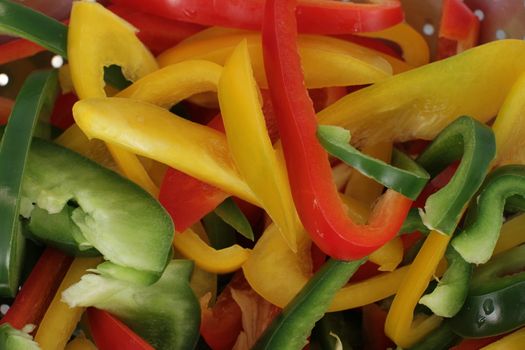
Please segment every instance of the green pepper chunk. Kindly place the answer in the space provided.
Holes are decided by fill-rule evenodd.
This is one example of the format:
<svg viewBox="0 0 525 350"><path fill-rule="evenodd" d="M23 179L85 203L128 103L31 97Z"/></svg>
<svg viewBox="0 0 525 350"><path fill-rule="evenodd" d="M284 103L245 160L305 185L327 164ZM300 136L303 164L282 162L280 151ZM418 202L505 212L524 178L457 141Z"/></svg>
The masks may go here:
<svg viewBox="0 0 525 350"><path fill-rule="evenodd" d="M503 221L503 212L506 200L509 198L518 196L525 199L525 166L521 165L507 165L497 169L490 174L485 181L481 189L476 202L468 210L469 224L452 240L451 244L462 256L466 261L477 264L484 263L489 260L495 247ZM519 203L515 198L514 203Z"/></svg>
<svg viewBox="0 0 525 350"><path fill-rule="evenodd" d="M0 349L17 350L41 350L40 346L35 342L31 336L23 331L13 328L10 324L2 324L0 327Z"/></svg>
<svg viewBox="0 0 525 350"><path fill-rule="evenodd" d="M19 218L19 213L21 202L22 180L27 170L26 163L36 124L40 117L50 114L58 88L58 81L56 72L50 71L39 71L31 74L26 80L19 94L0 143L0 201L0 296L14 297L18 288L20 269L22 264L25 240L21 232L21 226Z"/></svg>
<svg viewBox="0 0 525 350"><path fill-rule="evenodd" d="M465 208L480 186L488 171L491 161L495 158L496 151L495 136L490 128L472 118L464 116L457 119L446 127L423 152L417 159L418 163L428 171L432 177L436 175L452 162L461 158L460 164L456 172L447 185L437 192L428 197L424 210L421 214L423 221L427 227L449 235L454 232L456 226Z"/></svg>
<svg viewBox="0 0 525 350"><path fill-rule="evenodd" d="M522 303L525 298L525 272L521 272L525 269L525 245L521 245L496 256L486 264L481 266L474 271L467 299L459 313L450 320L450 326L455 333L466 338L479 338L503 334L516 329L525 325L525 314L523 310Z"/></svg>
<svg viewBox="0 0 525 350"><path fill-rule="evenodd" d="M254 236L253 231L250 224L248 220L240 209L230 196L220 204L213 212L218 216L225 222L232 227L243 236L252 241L254 240Z"/></svg>
<svg viewBox="0 0 525 350"><path fill-rule="evenodd" d="M53 215L63 215L61 220L69 220L64 224L77 228L70 231L69 243L77 242L81 251L94 246L108 261L98 267L99 272L116 276L125 276L143 284L151 284L159 278L165 267L170 253L174 230L171 218L162 206L138 185L66 148L35 138L30 152L22 189L24 208L22 214L31 221L29 226L34 228L38 225L32 225L32 211L36 208L37 217L44 214L39 209ZM48 224L47 233L43 230L32 232L38 236L48 235L45 240L63 242L63 234L58 231L59 227L49 227L50 221L39 218L40 226Z"/></svg>
<svg viewBox="0 0 525 350"><path fill-rule="evenodd" d="M348 280L365 260L365 259L354 261L345 261L330 259L321 268L308 282L299 293L282 311L273 321L257 341L252 350L271 349L302 349L307 342L306 340L313 328L315 324L324 314L332 301L335 294Z"/></svg>
<svg viewBox="0 0 525 350"><path fill-rule="evenodd" d="M64 291L62 296L64 301L72 307L79 306L87 307L92 306L105 310L115 315L156 349L182 350L193 349L199 338L200 314L200 305L189 284L189 280L193 269L193 263L188 260L171 260L159 281L149 286L143 286L112 278L93 274L89 274L82 277L81 281Z"/></svg>
<svg viewBox="0 0 525 350"><path fill-rule="evenodd" d="M324 125L320 125L317 129L317 136L321 144L328 153L350 165L363 174L373 179L387 187L396 191L414 200L419 194L426 184L429 178L429 174L421 167L410 158L401 152L395 149L392 156L392 163L399 167L396 167L364 154L360 152L349 144L351 136L349 131L341 127Z"/></svg>

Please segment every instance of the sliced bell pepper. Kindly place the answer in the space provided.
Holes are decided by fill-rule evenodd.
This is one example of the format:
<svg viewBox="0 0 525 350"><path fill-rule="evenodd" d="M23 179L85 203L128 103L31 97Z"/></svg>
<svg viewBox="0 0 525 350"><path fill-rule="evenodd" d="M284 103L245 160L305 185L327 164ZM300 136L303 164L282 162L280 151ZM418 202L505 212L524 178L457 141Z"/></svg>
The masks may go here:
<svg viewBox="0 0 525 350"><path fill-rule="evenodd" d="M425 203L425 210L421 214L423 222L429 229L433 229L445 234L452 234L469 202L481 185L495 156L496 151L495 136L489 127L469 117L460 117L443 129L430 145L418 156L417 161L434 177L451 163L461 158L459 166L450 181L441 189L428 197Z"/></svg>
<svg viewBox="0 0 525 350"><path fill-rule="evenodd" d="M276 114L294 202L302 222L316 244L326 253L334 258L350 260L366 256L394 237L408 212L411 200L390 190L379 201L370 217L368 225L357 225L347 218L332 180L330 166L327 155L316 139L317 121L311 102L306 91L296 42L295 1L268 1L263 30L263 53L273 104Z"/></svg>
<svg viewBox="0 0 525 350"><path fill-rule="evenodd" d="M519 76L506 97L504 102L492 127L496 137L497 151L497 157L495 161L495 165L514 164L525 164L525 156L523 142L525 131L525 122L523 119L525 107L525 73Z"/></svg>
<svg viewBox="0 0 525 350"><path fill-rule="evenodd" d="M496 337L491 337L475 339L464 339L458 344L450 349L451 350L479 350L484 348L488 345L496 341L501 338L503 337L501 336L494 336Z"/></svg>
<svg viewBox="0 0 525 350"><path fill-rule="evenodd" d="M497 335L509 332L525 325L525 317L520 307L516 304L516 300L521 300L524 292L525 275L523 271L525 246L518 246L504 253L498 255L485 264L477 268L473 274L467 299L459 313L450 320L450 326L455 333L468 338L477 338Z"/></svg>
<svg viewBox="0 0 525 350"><path fill-rule="evenodd" d="M403 22L396 25L378 32L360 33L359 36L385 39L394 42L401 48L403 59L409 64L415 67L418 67L429 63L430 56L428 44L422 35L410 25L405 22Z"/></svg>
<svg viewBox="0 0 525 350"><path fill-rule="evenodd" d="M74 201L75 205L65 213L67 223L64 235L72 235L72 240L77 242L79 249L94 247L109 261L98 268L100 273L114 273L113 269L125 270L147 280L142 283L152 283L159 278L166 265L171 246L174 229L169 215L156 200L135 184L67 149L39 139L34 139L32 146L22 188L22 203L27 203L28 207L21 211L21 215L32 220L32 212L37 208L43 209L41 215L62 213L64 209L71 206L70 201ZM47 241L51 243L59 232L50 228L47 222L48 229L33 233L37 236L48 234ZM46 228L45 215L38 225L29 224L30 228ZM125 202L126 210L121 210ZM141 227L141 231L136 231L136 227ZM140 237L148 237L144 241Z"/></svg>
<svg viewBox="0 0 525 350"><path fill-rule="evenodd" d="M496 341L491 343L488 345L480 349L482 350L498 350L515 349L519 349L522 345L525 338L525 328L522 328Z"/></svg>
<svg viewBox="0 0 525 350"><path fill-rule="evenodd" d="M65 57L67 55L65 51L67 34L66 26L60 22L30 8L15 2L7 0L2 0L0 3L2 7L2 11L0 17L0 30L4 33L26 38L46 48L55 53Z"/></svg>
<svg viewBox="0 0 525 350"><path fill-rule="evenodd" d="M257 197L261 204L283 235L293 251L297 250L296 243L296 235L298 230L302 230L293 202L284 165L279 160L270 140L259 100L259 94L252 71L246 41L242 41L234 51L226 63L219 82L218 95L229 148L240 174Z"/></svg>
<svg viewBox="0 0 525 350"><path fill-rule="evenodd" d="M125 6L111 4L108 9L134 26L138 29L137 37L147 46L154 55L156 55L177 44L184 39L202 30L203 26L171 20L158 16L139 11L134 10Z"/></svg>
<svg viewBox="0 0 525 350"><path fill-rule="evenodd" d="M30 57L47 49L37 44L27 40L23 39L15 39L0 45L0 64L5 64L17 60Z"/></svg>
<svg viewBox="0 0 525 350"><path fill-rule="evenodd" d="M394 343L384 334L384 325L386 318L387 312L377 304L373 303L362 307L362 325L363 344L364 348L371 350L382 350L394 347Z"/></svg>
<svg viewBox="0 0 525 350"><path fill-rule="evenodd" d="M482 122L487 122L496 114L517 78L525 69L525 43L520 40L502 40L480 46L445 60L438 61L394 76L371 86L349 94L318 113L319 123L342 126L351 131L354 145L374 144L386 141L399 142L416 139L432 139L446 126L461 115L470 115ZM484 97L480 102L479 95Z"/></svg>
<svg viewBox="0 0 525 350"><path fill-rule="evenodd" d="M380 54L376 51L340 39L309 35L299 36L298 43L305 76L305 83L308 88L316 88L368 84L383 80L392 74L392 65L390 61L400 66L407 66L403 62L388 55ZM267 78L265 74L261 44L261 34L254 32L242 32L224 36L214 36L182 43L162 53L157 59L161 67L191 59L203 59L212 61L223 65L240 41L246 40L250 54L250 58L257 83L262 88L268 88ZM320 64L326 68L321 71L318 69Z"/></svg>
<svg viewBox="0 0 525 350"><path fill-rule="evenodd" d="M88 339L84 336L81 335L76 337L66 345L65 350L97 350L97 347Z"/></svg>
<svg viewBox="0 0 525 350"><path fill-rule="evenodd" d="M298 9L298 15L299 31L320 34L342 34L358 32L380 30L399 23L403 18L401 6L398 1L385 0L371 4L335 3L324 0L300 1ZM176 2L165 0L153 0L147 4L139 0L113 0L114 3L128 6L147 13L151 13L172 19L210 26L218 26L258 30L263 22L265 0L256 0L248 2L240 2L229 0L217 0L210 4L207 0L180 0Z"/></svg>
<svg viewBox="0 0 525 350"><path fill-rule="evenodd" d="M442 6L441 22L440 23L438 41L438 52L437 50L438 59L446 58L462 52L475 46L478 40L480 26L480 22L478 18L468 6L461 0L444 0Z"/></svg>
<svg viewBox="0 0 525 350"><path fill-rule="evenodd" d="M252 349L256 350L265 349L296 349L304 347L308 343L307 338L316 323L324 314L332 301L335 294L348 280L365 260L360 260L349 262L335 260L331 259L324 264L293 299L273 321L257 341Z"/></svg>
<svg viewBox="0 0 525 350"><path fill-rule="evenodd" d="M70 338L79 321L84 309L82 308L71 308L66 304L61 301L62 297L62 292L80 280L81 276L85 274L88 269L94 268L100 263L101 259L97 258L76 258L73 262L59 287L36 332L35 340L43 350L62 350Z"/></svg>
<svg viewBox="0 0 525 350"><path fill-rule="evenodd" d="M149 286L143 286L109 277L93 274L84 275L80 281L66 290L62 295L63 300L71 307L82 306L94 306L107 311L118 317L154 348L160 350L167 349L180 350L193 349L199 339L200 307L198 301L189 284L189 280L193 270L193 262L186 260L171 260L161 278L155 283Z"/></svg>
<svg viewBox="0 0 525 350"><path fill-rule="evenodd" d="M0 295L14 297L18 289L21 265L23 258L25 240L21 232L21 224L19 218L22 202L21 204L22 183L34 130L39 118L45 118L49 116L57 92L58 82L56 73L52 71L33 72L26 80L18 96L0 144L0 166L4 169L9 169L0 173L0 185L4 194L0 198L0 255L6 257L0 265Z"/></svg>
<svg viewBox="0 0 525 350"><path fill-rule="evenodd" d="M510 249L523 243L525 243L525 236L522 229L525 224L525 215L518 215L506 221L502 226L498 240L494 249L493 255L495 255Z"/></svg>
<svg viewBox="0 0 525 350"><path fill-rule="evenodd" d="M21 330L14 328L9 324L2 324L0 327L0 346L2 349L25 350L41 350L37 343L33 341L32 337L27 333Z"/></svg>
<svg viewBox="0 0 525 350"><path fill-rule="evenodd" d="M87 311L88 321L91 334L99 350L111 350L119 348L130 350L154 350L154 348L137 335L124 324L112 315L105 311L94 308L88 308Z"/></svg>
<svg viewBox="0 0 525 350"><path fill-rule="evenodd" d="M409 350L425 350L429 349L436 350L448 350L453 345L457 343L461 338L455 334L447 323L444 323L438 328L432 332L421 341L414 345L409 348Z"/></svg>
<svg viewBox="0 0 525 350"><path fill-rule="evenodd" d="M29 324L38 325L71 263L72 259L59 251L48 247L41 256L24 283L15 300L4 317L0 320L0 324L8 323L13 327L21 330L25 326Z"/></svg>
<svg viewBox="0 0 525 350"><path fill-rule="evenodd" d="M73 112L76 121L80 128L90 137L113 143L132 152L155 160L178 169L201 180L214 185L225 191L254 204L258 204L256 197L239 175L229 152L226 139L224 135L212 129L175 116L166 110L151 104L130 99L120 98L109 98L105 99L91 99L79 101L74 107ZM175 133L180 136L173 139Z"/></svg>
<svg viewBox="0 0 525 350"><path fill-rule="evenodd" d="M469 213L472 217L464 228L457 235L452 241L452 245L465 260L471 263L480 264L487 262L492 255L502 226L504 205L508 198L518 194L521 198L525 196L525 166L521 165L507 165L496 169L490 174L485 181L475 202L469 209Z"/></svg>
<svg viewBox="0 0 525 350"><path fill-rule="evenodd" d="M232 227L240 234L246 238L252 241L254 240L254 234L249 221L248 220L232 198L230 197L225 200L215 209L214 213L226 223Z"/></svg>

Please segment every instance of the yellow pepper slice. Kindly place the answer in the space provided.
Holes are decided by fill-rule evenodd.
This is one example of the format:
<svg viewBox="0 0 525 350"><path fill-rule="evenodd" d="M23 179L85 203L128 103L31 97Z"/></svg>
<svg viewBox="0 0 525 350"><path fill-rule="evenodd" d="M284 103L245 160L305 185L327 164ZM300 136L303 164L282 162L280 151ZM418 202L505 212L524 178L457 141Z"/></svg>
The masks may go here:
<svg viewBox="0 0 525 350"><path fill-rule="evenodd" d="M518 330L480 349L483 350L518 350L522 349L525 342L525 327Z"/></svg>
<svg viewBox="0 0 525 350"><path fill-rule="evenodd" d="M314 88L368 84L384 79L392 74L392 68L387 60L374 51L336 38L329 42L329 38L324 38L320 36L300 36L298 44L305 73L305 83L308 88ZM165 66L190 59L203 59L212 61L222 65L234 49L242 40L246 39L256 80L261 87L267 87L262 55L261 38L260 33L248 32L222 36L215 36L180 44L164 52L157 58L160 66Z"/></svg>
<svg viewBox="0 0 525 350"><path fill-rule="evenodd" d="M159 68L153 56L135 35L136 29L128 23L101 5L95 2L80 1L74 3L71 12L68 34L68 55L71 77L76 92L80 99L106 96L104 78L104 67L114 64L120 66L125 77L133 81ZM158 189L134 155L123 152L118 148L108 144L108 149L124 174L133 181L141 184L149 192L154 195L158 193Z"/></svg>
<svg viewBox="0 0 525 350"><path fill-rule="evenodd" d="M292 251L296 251L296 233L303 229L296 212L289 185L285 168L278 160L267 130L264 117L259 99L259 93L251 67L247 43L244 39L237 47L225 64L223 73L219 81L218 94L221 110L229 147L240 174L250 187L289 245Z"/></svg>
<svg viewBox="0 0 525 350"><path fill-rule="evenodd" d="M525 73L520 75L508 94L500 110L492 128L495 134L497 149L497 156L494 162L496 165L513 164L525 164Z"/></svg>
<svg viewBox="0 0 525 350"><path fill-rule="evenodd" d="M403 22L381 31L375 32L360 33L359 35L362 36L385 39L397 43L402 50L403 57L407 63L413 66L418 67L429 63L430 55L428 44L421 34L411 26L405 22Z"/></svg>
<svg viewBox="0 0 525 350"><path fill-rule="evenodd" d="M435 315L421 318L414 322L414 317L413 313L416 306L428 285L429 281L436 273L437 268L444 255L449 241L451 237L440 233L436 231L432 231L428 236L412 264L399 289L389 310L385 324L385 334L391 338L397 345L404 348L408 348L417 342L434 329L438 327L442 320L442 318Z"/></svg>
<svg viewBox="0 0 525 350"><path fill-rule="evenodd" d="M243 265L250 255L251 251L238 245L234 245L223 249L217 250L211 247L205 242L194 232L189 229L181 233L175 233L173 243L176 249L187 258L195 261L196 265L206 271L220 274L233 272L237 270Z"/></svg>
<svg viewBox="0 0 525 350"><path fill-rule="evenodd" d="M73 3L70 19L68 34L68 57L72 80L77 94L80 98L105 97L104 86L104 66L115 65L122 67L122 72L127 79L134 81L158 68L154 57L135 35L136 29L128 23L96 2L79 1Z"/></svg>
<svg viewBox="0 0 525 350"><path fill-rule="evenodd" d="M229 151L225 135L208 127L178 117L164 109L148 103L130 99L113 97L113 98L82 100L76 103L73 109L74 118L79 126L88 137L110 142L136 154L161 162L186 173L202 181L209 183L251 203L258 205L258 199L240 176Z"/></svg>
<svg viewBox="0 0 525 350"><path fill-rule="evenodd" d="M42 350L63 350L70 337L77 325L85 308L71 308L66 304L61 301L62 292L78 281L85 274L88 269L94 268L101 262L101 258L76 258L73 262L65 276L56 293L37 330L35 340L40 346Z"/></svg>
<svg viewBox="0 0 525 350"><path fill-rule="evenodd" d="M66 345L65 350L97 350L96 346L89 340L82 336L81 337L77 337Z"/></svg>
<svg viewBox="0 0 525 350"><path fill-rule="evenodd" d="M494 42L477 47L450 58L417 68L397 75L345 96L319 113L319 123L337 125L348 128L352 133L352 142L356 144L374 144L386 141L403 141L415 139L432 139L447 125L461 115L469 115L483 122L490 120L497 113L514 82L525 69L525 41L508 39Z"/></svg>
<svg viewBox="0 0 525 350"><path fill-rule="evenodd" d="M523 214L511 219L505 222L502 226L498 240L496 246L494 250L493 255L501 253L525 242L525 233L523 229L525 226L525 215Z"/></svg>

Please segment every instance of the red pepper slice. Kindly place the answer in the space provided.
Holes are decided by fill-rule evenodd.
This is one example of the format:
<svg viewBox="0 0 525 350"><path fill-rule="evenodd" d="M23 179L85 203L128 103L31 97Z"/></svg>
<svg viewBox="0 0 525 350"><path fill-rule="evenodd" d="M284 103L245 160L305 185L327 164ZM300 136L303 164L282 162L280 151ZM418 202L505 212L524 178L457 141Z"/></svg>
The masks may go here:
<svg viewBox="0 0 525 350"><path fill-rule="evenodd" d="M457 345L451 348L450 350L478 350L500 339L506 335L498 335L500 336L495 336L491 337L476 339L465 339L462 341Z"/></svg>
<svg viewBox="0 0 525 350"><path fill-rule="evenodd" d="M88 308L87 313L90 330L97 347L101 350L112 350L116 349L123 350L154 350L154 348L141 338L115 317L105 311L94 308Z"/></svg>
<svg viewBox="0 0 525 350"><path fill-rule="evenodd" d="M331 170L327 154L316 138L317 124L316 116L304 85L304 80L297 48L297 25L295 16L296 0L268 0L265 15L262 38L265 67L280 134L293 196L301 221L315 243L326 253L334 258L348 260L359 259L369 254L395 236L408 212L412 201L402 195L389 190L385 193L374 208L367 225L356 225L346 214L331 176Z"/></svg>
<svg viewBox="0 0 525 350"><path fill-rule="evenodd" d="M385 0L371 4L351 3L323 0L304 0L299 3L297 14L300 32L322 34L344 34L382 30L403 21L403 12L399 1ZM152 0L148 1L138 0L113 0L114 3L125 5L144 12L154 14L172 19L204 25L230 27L255 30L260 30L263 17L265 0L216 0L212 1L206 0Z"/></svg>
<svg viewBox="0 0 525 350"><path fill-rule="evenodd" d="M140 40L156 55L165 50L175 45L181 41L203 29L203 26L195 24L176 21L146 13L137 11L131 8L119 5L112 5L107 8L140 30L137 35Z"/></svg>
<svg viewBox="0 0 525 350"><path fill-rule="evenodd" d="M39 45L24 39L16 39L0 45L0 64L3 64L20 59L32 56L38 53L47 50Z"/></svg>
<svg viewBox="0 0 525 350"><path fill-rule="evenodd" d="M438 47L438 59L443 59L454 55L475 46L478 40L480 23L478 18L462 0L443 0L442 14L439 32Z"/></svg>
<svg viewBox="0 0 525 350"><path fill-rule="evenodd" d="M8 323L13 327L17 329L21 329L28 324L39 324L47 308L55 294L72 261L72 257L66 255L60 251L53 248L48 247L41 256L17 295L15 300L5 316L0 320L0 324Z"/></svg>

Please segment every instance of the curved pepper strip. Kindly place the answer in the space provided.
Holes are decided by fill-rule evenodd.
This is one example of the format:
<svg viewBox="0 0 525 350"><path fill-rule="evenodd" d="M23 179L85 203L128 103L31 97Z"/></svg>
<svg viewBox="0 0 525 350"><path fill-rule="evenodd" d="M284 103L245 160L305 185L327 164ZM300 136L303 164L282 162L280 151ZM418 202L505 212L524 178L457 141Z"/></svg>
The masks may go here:
<svg viewBox="0 0 525 350"><path fill-rule="evenodd" d="M350 132L346 129L335 126L320 125L317 129L317 136L321 144L330 155L334 156L348 164L363 174L373 179L387 187L413 200L417 198L429 179L429 174L409 157L395 149L392 155L400 166L393 166L381 160L376 159L365 154L359 151L350 145Z"/></svg>
<svg viewBox="0 0 525 350"><path fill-rule="evenodd" d="M346 215L331 177L331 170L326 152L316 139L317 121L310 99L304 86L303 77L296 41L295 2L291 1L268 1L263 30L263 52L273 105L275 110L294 201L302 223L320 249L332 257L344 260L358 259L371 253L395 236L408 212L411 202L408 198L390 190L381 198L371 214L368 225L356 225Z"/></svg>
<svg viewBox="0 0 525 350"><path fill-rule="evenodd" d="M35 340L43 350L63 350L66 344L77 325L84 310L83 308L71 308L66 304L61 301L63 291L79 281L82 275L84 275L88 269L95 268L102 260L98 258L76 258L73 262L57 291L37 330Z"/></svg>
<svg viewBox="0 0 525 350"><path fill-rule="evenodd" d="M354 144L360 145L391 141L399 142L416 139L432 139L453 120L462 115L470 115L485 123L496 115L510 89L521 73L525 72L525 42L518 40L501 40L477 47L455 56L399 74L348 95L318 113L319 123L342 126L351 131Z"/></svg>
<svg viewBox="0 0 525 350"><path fill-rule="evenodd" d="M325 38L318 36L300 36L298 41L305 77L305 83L308 88L315 88L369 84L385 79L392 74L392 68L387 60L375 51L343 40L332 38ZM253 32L246 32L222 36L215 36L178 45L164 52L157 58L160 66L162 67L190 59L203 59L212 61L223 65L231 53L241 41L246 40L256 81L260 87L267 88L268 84L264 69L263 56L261 44L261 34ZM321 65L323 69L319 69Z"/></svg>
<svg viewBox="0 0 525 350"><path fill-rule="evenodd" d="M226 139L223 134L205 126L175 116L167 110L151 104L135 100L115 97L111 98L82 100L76 103L73 109L74 118L81 129L91 138L96 138L113 143L132 152L171 166L247 201L257 205L259 201L238 173L228 148ZM176 134L177 138L172 137Z"/></svg>
<svg viewBox="0 0 525 350"><path fill-rule="evenodd" d="M259 200L262 206L279 229L292 250L296 252L296 233L302 229L296 213L284 165L280 162L270 140L259 100L260 93L254 80L246 41L242 41L234 51L224 66L224 70L219 82L218 96L229 148L240 174L250 187Z"/></svg>
<svg viewBox="0 0 525 350"><path fill-rule="evenodd" d="M469 214L473 219L457 235L452 241L452 245L465 260L471 263L482 264L488 261L492 255L498 239L502 225L504 205L508 198L517 195L521 197L525 197L525 165L507 165L497 169L490 174L485 181L475 202L469 209Z"/></svg>
<svg viewBox="0 0 525 350"><path fill-rule="evenodd" d="M0 264L0 295L14 297L18 289L23 257L25 249L25 238L22 234L22 225L19 217L22 203L22 189L23 179L26 172L30 149L36 126L39 119L45 120L51 113L58 88L57 74L53 71L42 71L32 73L25 81L15 103L13 110L0 142L0 162L2 169L8 169L0 172L0 186L2 195L0 197L0 255L4 257Z"/></svg>
<svg viewBox="0 0 525 350"><path fill-rule="evenodd" d="M298 19L300 31L322 34L333 34L379 30L389 27L402 21L403 15L400 3L392 0L384 0L372 4L336 3L330 1L322 0L320 1L300 1L298 8ZM113 2L131 7L146 12L173 19L205 25L231 27L256 30L260 29L263 19L265 0L253 0L249 2L240 2L229 0L216 0L211 3L207 0L180 0L176 2L164 0L152 0L147 3L140 0L118 0Z"/></svg>
<svg viewBox="0 0 525 350"><path fill-rule="evenodd" d="M418 67L429 63L430 58L430 54L428 45L422 34L405 22L403 22L389 28L376 32L360 33L359 36L384 39L394 42L401 48L403 59L411 66Z"/></svg>
<svg viewBox="0 0 525 350"><path fill-rule="evenodd" d="M497 256L475 270L471 280L469 292L464 305L457 315L450 320L450 325L455 333L468 338L476 338L500 335L516 329L525 325L525 315L522 311L519 300L523 298L525 282L525 274L523 270L525 263L525 246L521 245Z"/></svg>
<svg viewBox="0 0 525 350"><path fill-rule="evenodd" d="M133 81L157 69L157 65L153 56L135 35L136 29L98 3L80 1L74 3L71 12L68 36L68 56L71 76L77 96L81 99L100 97L106 97L104 77L104 67L112 65L120 66L125 77ZM136 156L122 151L109 143L108 148L120 168L128 178L137 183L147 184L145 189L153 195L158 194L158 189L140 164ZM92 23L98 23L94 27Z"/></svg>
<svg viewBox="0 0 525 350"><path fill-rule="evenodd" d="M308 343L307 339L316 322L321 319L336 293L348 280L363 263L366 260L360 260L348 262L331 259L324 264L293 299L276 317L260 337L252 348L253 350L276 349L297 349L302 348Z"/></svg>
<svg viewBox="0 0 525 350"><path fill-rule="evenodd" d="M440 21L438 40L438 59L442 59L462 52L473 47L477 44L480 28L480 21L471 9L465 4L463 0L444 0L442 6L441 23Z"/></svg>
<svg viewBox="0 0 525 350"><path fill-rule="evenodd" d="M497 151L497 157L495 161L495 165L513 164L525 164L525 72L518 78L507 95L495 121L492 128L496 137Z"/></svg>
<svg viewBox="0 0 525 350"><path fill-rule="evenodd" d="M417 159L418 163L422 165L432 176L436 176L451 163L461 158L460 164L452 178L442 189L428 197L425 203L425 211L421 213L422 220L427 227L445 234L452 234L463 213L466 206L481 185L489 169L489 165L495 157L496 147L494 134L489 127L469 117L460 117L445 128L423 152Z"/></svg>

